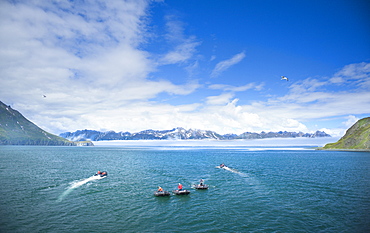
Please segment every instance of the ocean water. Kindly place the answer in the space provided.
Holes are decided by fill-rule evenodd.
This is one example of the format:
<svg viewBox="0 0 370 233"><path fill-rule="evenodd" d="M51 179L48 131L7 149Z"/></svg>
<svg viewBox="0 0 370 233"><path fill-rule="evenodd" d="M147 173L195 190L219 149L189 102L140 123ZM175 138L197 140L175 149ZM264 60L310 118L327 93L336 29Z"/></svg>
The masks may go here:
<svg viewBox="0 0 370 233"><path fill-rule="evenodd" d="M1 183L0 216L0 232L197 232L370 232L370 152L349 152L317 151L294 146L275 147L211 146L156 145L148 144L141 146L137 144L124 146L66 147L0 146L0 177ZM169 191L175 190L179 182L192 193L186 196L155 197L153 193L159 185ZM210 186L209 190L196 190L192 188L201 178ZM101 179L91 177L99 170L108 170L108 177ZM216 167L223 162L232 169L227 170Z"/></svg>

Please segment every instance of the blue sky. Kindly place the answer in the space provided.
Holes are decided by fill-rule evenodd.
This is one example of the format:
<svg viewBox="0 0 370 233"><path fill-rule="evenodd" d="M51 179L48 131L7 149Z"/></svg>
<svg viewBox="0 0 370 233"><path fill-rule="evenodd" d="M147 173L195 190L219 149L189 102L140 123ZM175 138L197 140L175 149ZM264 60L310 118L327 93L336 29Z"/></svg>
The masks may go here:
<svg viewBox="0 0 370 233"><path fill-rule="evenodd" d="M29 119L44 129L56 134L83 129L126 131L135 132L147 129L170 129L177 127L211 130L221 133L235 133L285 130L308 132L323 130L335 136L341 136L347 128L359 119L370 116L370 2L363 0L311 1L242 1L211 0L163 1L2 1L0 3L0 100L18 110ZM281 76L289 77L289 81L281 80Z"/></svg>

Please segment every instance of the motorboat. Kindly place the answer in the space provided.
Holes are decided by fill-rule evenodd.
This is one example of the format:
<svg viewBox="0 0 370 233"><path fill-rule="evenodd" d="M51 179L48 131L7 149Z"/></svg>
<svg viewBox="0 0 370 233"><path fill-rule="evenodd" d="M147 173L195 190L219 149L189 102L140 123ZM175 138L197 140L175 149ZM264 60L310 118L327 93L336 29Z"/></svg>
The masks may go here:
<svg viewBox="0 0 370 233"><path fill-rule="evenodd" d="M227 168L229 168L224 164L223 163L218 167L226 169Z"/></svg>
<svg viewBox="0 0 370 233"><path fill-rule="evenodd" d="M218 168L227 170L232 171L233 169L229 167L224 164L219 165L221 166L215 166Z"/></svg>
<svg viewBox="0 0 370 233"><path fill-rule="evenodd" d="M107 172L105 171L100 172L102 171L98 171L94 176L106 177L107 176Z"/></svg>
<svg viewBox="0 0 370 233"><path fill-rule="evenodd" d="M190 191L188 190L174 190L173 193L177 195L186 195L190 194Z"/></svg>
<svg viewBox="0 0 370 233"><path fill-rule="evenodd" d="M200 179L200 183L196 185L194 185L194 188L197 189L208 189L208 185L204 184L204 180L202 179Z"/></svg>
<svg viewBox="0 0 370 233"><path fill-rule="evenodd" d="M199 185L195 185L194 188L197 189L208 189L208 185L204 184L197 184Z"/></svg>
<svg viewBox="0 0 370 233"><path fill-rule="evenodd" d="M166 191L155 191L154 194L156 196L170 196L170 192Z"/></svg>

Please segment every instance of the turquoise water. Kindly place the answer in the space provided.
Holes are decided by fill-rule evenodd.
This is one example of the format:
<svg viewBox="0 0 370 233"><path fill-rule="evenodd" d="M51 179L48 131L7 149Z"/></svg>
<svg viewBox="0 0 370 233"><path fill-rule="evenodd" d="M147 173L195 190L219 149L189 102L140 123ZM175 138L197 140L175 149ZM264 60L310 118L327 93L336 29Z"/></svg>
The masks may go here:
<svg viewBox="0 0 370 233"><path fill-rule="evenodd" d="M295 149L247 148L152 147L53 147L1 146L0 151L0 176L1 182L0 217L0 232L179 232L183 231L194 232L370 232L370 152L333 152ZM188 196L155 197L153 193L159 185L169 191L175 190L179 182L192 193ZM201 177L210 186L209 190L196 190L191 188ZM108 178L94 180L90 177L98 170L108 170ZM234 169L230 171L216 168L221 162Z"/></svg>

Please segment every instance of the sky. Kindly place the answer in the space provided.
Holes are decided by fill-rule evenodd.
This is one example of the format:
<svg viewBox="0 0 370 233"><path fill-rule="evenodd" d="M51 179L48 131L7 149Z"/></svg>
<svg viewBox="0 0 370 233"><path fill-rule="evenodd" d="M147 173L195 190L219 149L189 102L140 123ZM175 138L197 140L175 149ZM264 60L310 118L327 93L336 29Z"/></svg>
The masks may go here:
<svg viewBox="0 0 370 233"><path fill-rule="evenodd" d="M220 134L269 131L296 131L307 132L324 131L334 136L342 136L348 128L358 120L370 116L370 3L366 0L280 0L217 0L166 0L162 1L134 0L76 1L0 0L0 101L19 111L28 119L46 131L56 134L86 129L104 131L113 130L133 133L148 129L165 130L180 127L190 129L213 130ZM281 76L286 76L289 80L281 80Z"/></svg>

